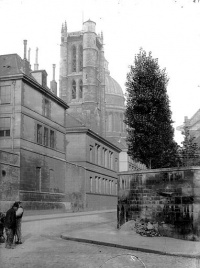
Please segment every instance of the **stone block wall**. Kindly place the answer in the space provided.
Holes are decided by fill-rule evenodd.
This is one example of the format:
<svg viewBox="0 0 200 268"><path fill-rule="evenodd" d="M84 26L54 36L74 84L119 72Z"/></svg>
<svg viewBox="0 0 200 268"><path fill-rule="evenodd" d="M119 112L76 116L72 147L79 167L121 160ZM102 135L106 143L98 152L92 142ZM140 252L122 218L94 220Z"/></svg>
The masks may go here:
<svg viewBox="0 0 200 268"><path fill-rule="evenodd" d="M127 221L141 218L151 222L158 222L161 235L191 240L200 240L200 171L200 167L190 167L188 168L151 170L138 172L121 172L119 176L118 199L118 225L119 227Z"/></svg>
<svg viewBox="0 0 200 268"><path fill-rule="evenodd" d="M19 195L20 175L20 159L19 154L15 153L12 153L0 150L0 211L4 212L9 209L14 202L19 199Z"/></svg>

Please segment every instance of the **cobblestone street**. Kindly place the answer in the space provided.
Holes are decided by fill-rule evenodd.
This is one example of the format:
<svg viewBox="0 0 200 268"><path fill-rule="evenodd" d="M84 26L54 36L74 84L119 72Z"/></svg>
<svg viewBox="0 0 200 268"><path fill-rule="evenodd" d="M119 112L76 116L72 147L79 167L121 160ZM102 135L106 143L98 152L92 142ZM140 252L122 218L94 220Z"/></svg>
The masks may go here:
<svg viewBox="0 0 200 268"><path fill-rule="evenodd" d="M110 221L111 224L115 224L115 213L105 213L103 214L89 215L60 218L49 220L49 219L40 221L36 220L35 221L23 222L23 231L24 243L11 250L5 249L3 244L0 245L1 254L0 263L0 268L19 268L23 267L28 268L34 268L38 267L47 268L65 268L63 267L76 268L81 267L94 268L99 267L107 260L117 255L124 254L132 254L138 257L144 262L147 268L198 268L196 260L192 258L187 258L167 256L124 250L117 248L87 244L60 239L60 234L67 231L69 232L92 225L102 224Z"/></svg>

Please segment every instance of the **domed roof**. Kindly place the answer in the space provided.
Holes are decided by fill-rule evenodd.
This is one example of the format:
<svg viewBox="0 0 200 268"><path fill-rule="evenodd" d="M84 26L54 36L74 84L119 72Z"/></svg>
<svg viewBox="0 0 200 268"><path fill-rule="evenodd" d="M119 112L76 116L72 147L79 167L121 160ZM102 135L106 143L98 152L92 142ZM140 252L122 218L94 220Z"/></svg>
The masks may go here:
<svg viewBox="0 0 200 268"><path fill-rule="evenodd" d="M105 79L105 93L107 94L111 94L120 96L124 98L124 95L122 89L118 83L108 74L106 74Z"/></svg>

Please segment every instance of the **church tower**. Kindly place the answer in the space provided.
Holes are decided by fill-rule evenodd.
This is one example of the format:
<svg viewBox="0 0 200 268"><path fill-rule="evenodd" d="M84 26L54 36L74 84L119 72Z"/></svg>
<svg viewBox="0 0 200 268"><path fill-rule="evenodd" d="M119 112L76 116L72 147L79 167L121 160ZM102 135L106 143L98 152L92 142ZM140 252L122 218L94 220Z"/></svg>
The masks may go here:
<svg viewBox="0 0 200 268"><path fill-rule="evenodd" d="M83 30L76 32L68 32L66 22L62 27L61 33L60 68L60 98L67 102L70 107L67 112L80 120L89 128L100 135L105 136L105 75L104 64L103 35L97 35L95 29L96 23L90 20L83 23Z"/></svg>

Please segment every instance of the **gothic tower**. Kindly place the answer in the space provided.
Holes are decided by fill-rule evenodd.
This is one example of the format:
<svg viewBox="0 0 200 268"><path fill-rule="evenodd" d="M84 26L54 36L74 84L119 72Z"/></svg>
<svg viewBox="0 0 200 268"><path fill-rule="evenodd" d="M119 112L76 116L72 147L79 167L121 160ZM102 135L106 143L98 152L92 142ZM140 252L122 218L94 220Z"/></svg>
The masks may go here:
<svg viewBox="0 0 200 268"><path fill-rule="evenodd" d="M76 32L67 32L67 27L66 23L62 27L61 36L60 82L60 97L67 102L70 107L67 112L71 114L82 121L86 126L100 135L105 136L105 75L104 64L103 35L97 35L95 31L95 22L89 20L83 23L83 30Z"/></svg>

